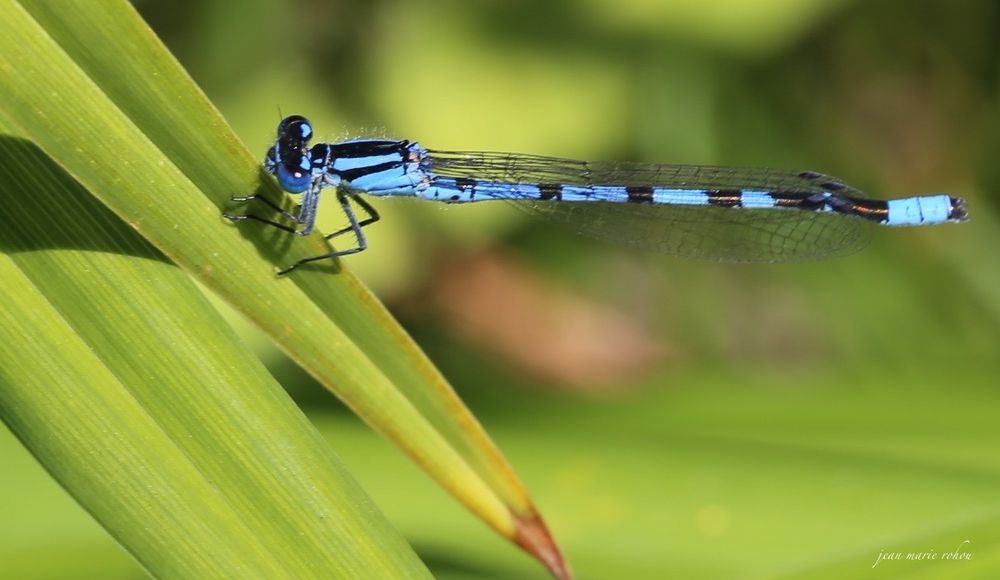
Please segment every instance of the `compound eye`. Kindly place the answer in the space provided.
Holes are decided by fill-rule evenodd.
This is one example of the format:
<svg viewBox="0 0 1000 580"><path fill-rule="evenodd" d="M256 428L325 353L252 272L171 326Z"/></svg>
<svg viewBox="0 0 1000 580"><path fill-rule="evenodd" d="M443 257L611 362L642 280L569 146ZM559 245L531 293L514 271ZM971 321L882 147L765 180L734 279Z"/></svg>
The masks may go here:
<svg viewBox="0 0 1000 580"><path fill-rule="evenodd" d="M311 171L309 167L310 163L308 157L302 156L298 165L290 168L282 163L277 164L277 178L282 188L291 193L300 193L306 190L310 186L311 180Z"/></svg>
<svg viewBox="0 0 1000 580"><path fill-rule="evenodd" d="M279 124L277 134L279 140L290 140L305 143L309 141L313 134L312 126L309 120L302 116L294 115L285 118Z"/></svg>

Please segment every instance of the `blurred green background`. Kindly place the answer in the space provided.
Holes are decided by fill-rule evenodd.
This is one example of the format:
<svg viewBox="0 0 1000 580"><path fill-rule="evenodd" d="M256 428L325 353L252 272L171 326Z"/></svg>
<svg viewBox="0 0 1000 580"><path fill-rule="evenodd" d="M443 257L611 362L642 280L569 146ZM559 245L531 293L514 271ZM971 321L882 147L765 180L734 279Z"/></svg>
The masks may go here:
<svg viewBox="0 0 1000 580"><path fill-rule="evenodd" d="M581 578L988 577L1000 575L1000 271L997 191L1000 187L1000 4L991 1L595 0L532 2L254 0L145 2L135 4L254 151L266 152L280 114L307 114L323 141L358 136L397 136L438 148L504 150L582 158L788 167L829 172L878 197L945 191L968 198L972 221L960 226L876 231L867 250L847 258L797 265L720 265L649 255L578 238L490 204L448 207L402 201L377 203L385 219L368 230L371 250L346 261L382 297L447 376L515 465ZM358 478L438 576L450 578L545 578L542 568L480 524L245 324L232 317L277 376L297 398ZM5 430L1 438L0 578L135 578L143 573L43 472ZM880 552L935 552L936 560L875 562ZM339 228L338 208L328 204L320 213L323 230ZM963 542L972 560L942 560Z"/></svg>

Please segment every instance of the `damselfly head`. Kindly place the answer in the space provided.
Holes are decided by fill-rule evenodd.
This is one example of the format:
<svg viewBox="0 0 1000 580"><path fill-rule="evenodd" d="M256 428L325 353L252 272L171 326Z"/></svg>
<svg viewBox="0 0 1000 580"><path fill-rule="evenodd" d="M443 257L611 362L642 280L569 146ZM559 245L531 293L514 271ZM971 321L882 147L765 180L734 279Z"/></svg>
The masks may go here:
<svg viewBox="0 0 1000 580"><path fill-rule="evenodd" d="M277 131L277 141L270 149L265 160L265 166L266 170L276 175L282 188L291 193L300 193L307 190L312 180L312 165L309 155L307 145L313 134L312 124L305 117L296 115L286 117L279 123Z"/></svg>

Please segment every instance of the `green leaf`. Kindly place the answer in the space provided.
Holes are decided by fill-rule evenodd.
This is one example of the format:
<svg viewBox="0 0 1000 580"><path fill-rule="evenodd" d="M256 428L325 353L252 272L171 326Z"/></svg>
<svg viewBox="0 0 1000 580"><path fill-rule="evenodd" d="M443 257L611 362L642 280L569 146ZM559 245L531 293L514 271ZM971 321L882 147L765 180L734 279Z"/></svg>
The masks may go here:
<svg viewBox="0 0 1000 580"><path fill-rule="evenodd" d="M363 573L396 576L426 576L426 570L406 543L375 508L304 417L256 359L252 357L190 279L92 197L30 143L7 136L0 139L0 183L5 209L0 262L0 416L43 464L155 577L355 577Z"/></svg>
<svg viewBox="0 0 1000 580"><path fill-rule="evenodd" d="M321 236L290 240L255 227L236 227L220 217L231 195L254 191L281 199L271 179L262 179L258 161L244 148L213 107L126 3L4 1L0 1L0 68L6 88L0 99L0 117L20 135L35 142L77 181L167 257L253 321L287 353L367 421L417 461L436 480L489 525L535 554L558 574L566 573L561 557L524 488L499 451L426 357L362 284L337 262L300 269L287 278L275 278L275 268L328 250Z"/></svg>

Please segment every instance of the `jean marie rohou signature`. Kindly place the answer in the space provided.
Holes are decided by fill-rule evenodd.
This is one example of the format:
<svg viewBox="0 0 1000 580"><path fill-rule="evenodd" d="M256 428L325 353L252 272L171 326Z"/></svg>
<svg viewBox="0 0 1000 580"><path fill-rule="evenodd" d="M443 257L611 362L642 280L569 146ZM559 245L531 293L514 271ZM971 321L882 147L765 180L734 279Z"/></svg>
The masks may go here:
<svg viewBox="0 0 1000 580"><path fill-rule="evenodd" d="M947 560L971 560L973 555L967 548L971 541L967 539L961 542L955 550L949 551L939 552L933 549L924 551L902 552L896 552L880 550L871 568L874 568L884 561L902 560L917 561L925 561L932 560L936 561Z"/></svg>

